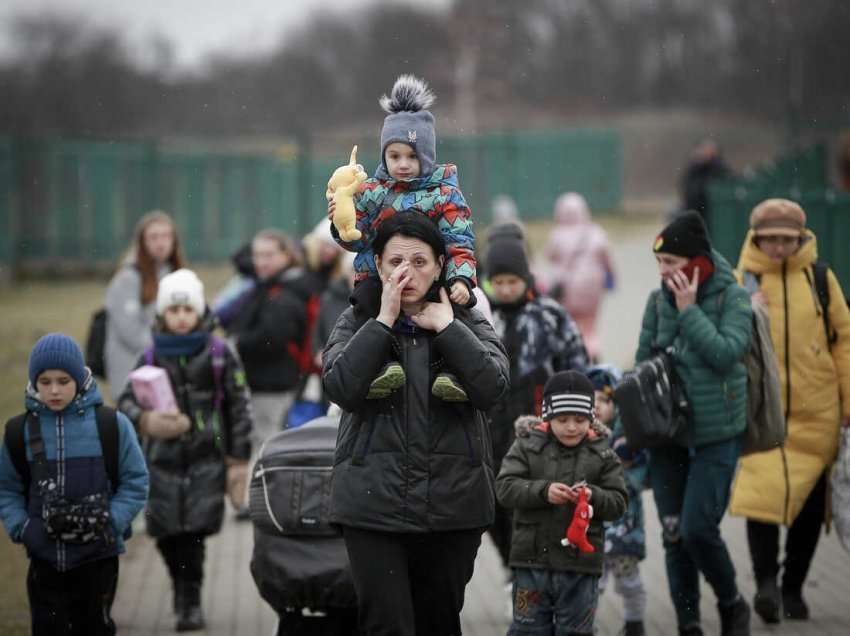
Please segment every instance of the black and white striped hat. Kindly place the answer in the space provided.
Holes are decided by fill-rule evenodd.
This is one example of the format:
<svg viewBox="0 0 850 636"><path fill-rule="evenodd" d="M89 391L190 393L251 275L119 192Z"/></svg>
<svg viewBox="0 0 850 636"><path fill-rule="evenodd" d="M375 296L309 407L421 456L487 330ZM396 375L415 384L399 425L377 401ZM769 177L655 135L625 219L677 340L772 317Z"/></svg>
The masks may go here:
<svg viewBox="0 0 850 636"><path fill-rule="evenodd" d="M542 411L542 417L546 422L559 415L568 414L582 415L592 420L594 416L594 387L590 380L582 373L573 370L557 373L548 380L544 388Z"/></svg>

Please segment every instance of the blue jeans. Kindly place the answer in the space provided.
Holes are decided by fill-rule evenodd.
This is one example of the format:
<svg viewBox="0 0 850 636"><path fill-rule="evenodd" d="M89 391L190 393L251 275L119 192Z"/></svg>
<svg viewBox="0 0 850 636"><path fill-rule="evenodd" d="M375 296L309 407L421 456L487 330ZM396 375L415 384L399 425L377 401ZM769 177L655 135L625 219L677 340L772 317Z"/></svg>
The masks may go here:
<svg viewBox="0 0 850 636"><path fill-rule="evenodd" d="M652 488L661 523L669 588L680 628L700 621L699 573L703 574L713 589L721 606L734 603L738 597L734 567L725 543L720 534L719 525L727 507L731 482L741 450L741 437L692 449L673 446L655 448L650 451L649 471Z"/></svg>
<svg viewBox="0 0 850 636"><path fill-rule="evenodd" d="M592 634L598 599L598 576L580 573L528 568L514 568L513 595L514 602L513 620L507 635L562 636Z"/></svg>

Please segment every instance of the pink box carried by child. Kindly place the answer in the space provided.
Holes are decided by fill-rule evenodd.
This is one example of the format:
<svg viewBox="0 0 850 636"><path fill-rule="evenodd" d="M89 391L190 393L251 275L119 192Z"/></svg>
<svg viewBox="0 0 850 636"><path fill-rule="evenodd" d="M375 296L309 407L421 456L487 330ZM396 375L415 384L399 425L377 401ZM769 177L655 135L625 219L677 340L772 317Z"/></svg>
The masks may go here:
<svg viewBox="0 0 850 636"><path fill-rule="evenodd" d="M145 410L167 411L178 412L177 403L166 371L162 368L149 365L144 365L131 372L129 376L136 399Z"/></svg>

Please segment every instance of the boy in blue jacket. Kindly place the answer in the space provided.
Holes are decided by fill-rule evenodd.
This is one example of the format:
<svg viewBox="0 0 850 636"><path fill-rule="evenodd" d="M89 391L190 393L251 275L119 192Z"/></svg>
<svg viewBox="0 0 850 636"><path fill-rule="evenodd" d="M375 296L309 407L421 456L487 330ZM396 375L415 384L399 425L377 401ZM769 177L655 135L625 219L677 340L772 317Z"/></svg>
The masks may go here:
<svg viewBox="0 0 850 636"><path fill-rule="evenodd" d="M148 472L132 425L124 415L103 407L101 395L75 340L55 332L38 340L30 355L25 414L7 422L0 458L0 517L12 541L25 545L30 562L27 580L33 635L92 634L116 634L110 611L117 584L119 554L124 551L124 540L130 537L132 520L145 504L148 491Z"/></svg>
<svg viewBox="0 0 850 636"><path fill-rule="evenodd" d="M610 444L623 466L628 502L626 513L618 520L606 524L605 535L605 556L602 576L600 580L600 594L606 589L609 579L613 579L615 591L622 597L625 623L621 636L643 636L647 599L647 593L641 576L639 563L646 557L644 518L641 494L647 483L647 450L634 450L627 446L618 408L614 400L614 389L622 375L619 369L610 365L601 365L589 368L586 373L595 388L595 412L597 421L611 429Z"/></svg>

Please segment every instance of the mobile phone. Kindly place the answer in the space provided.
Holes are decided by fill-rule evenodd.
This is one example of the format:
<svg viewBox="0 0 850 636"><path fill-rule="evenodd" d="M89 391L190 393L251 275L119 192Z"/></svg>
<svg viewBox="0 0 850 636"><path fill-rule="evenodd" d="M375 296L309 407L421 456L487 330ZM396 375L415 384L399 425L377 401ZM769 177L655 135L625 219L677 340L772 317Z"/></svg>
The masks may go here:
<svg viewBox="0 0 850 636"><path fill-rule="evenodd" d="M714 266L708 257L701 255L692 258L680 271L686 276L689 283L692 279L695 268L699 268L699 278L700 282L705 280L714 270Z"/></svg>

